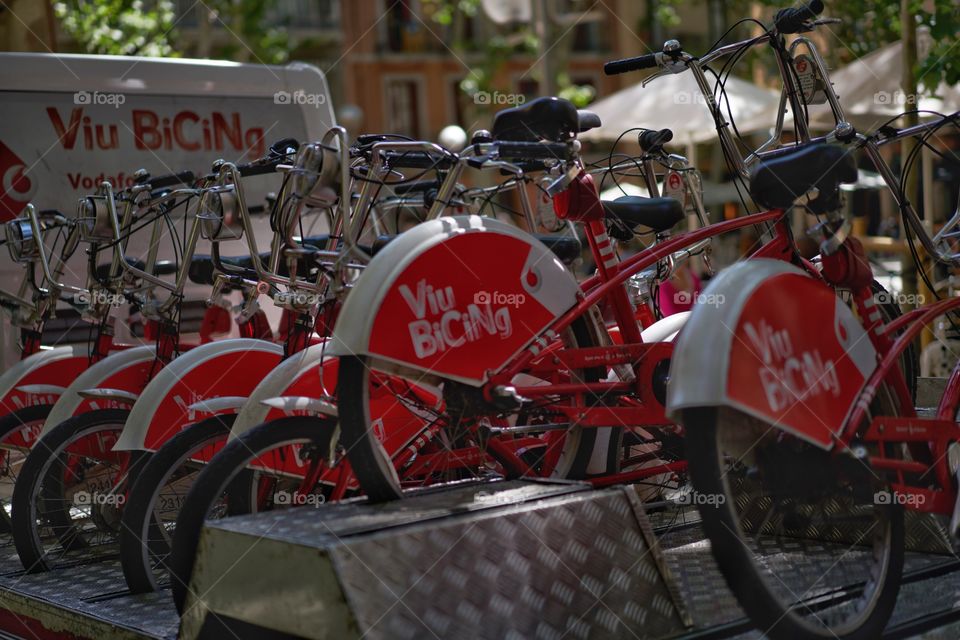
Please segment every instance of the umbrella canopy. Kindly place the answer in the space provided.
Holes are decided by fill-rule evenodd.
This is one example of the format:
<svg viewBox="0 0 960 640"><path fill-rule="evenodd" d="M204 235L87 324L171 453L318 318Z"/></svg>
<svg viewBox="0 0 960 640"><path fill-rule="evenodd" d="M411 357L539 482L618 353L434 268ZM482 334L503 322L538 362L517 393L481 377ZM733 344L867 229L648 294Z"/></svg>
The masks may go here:
<svg viewBox="0 0 960 640"><path fill-rule="evenodd" d="M950 113L960 111L960 85L949 86L942 83L935 92L936 97L921 96L919 105L907 101L900 87L903 66L901 42L896 42L885 46L830 74L831 80L838 95L846 119L862 130L872 130L905 111L916 109ZM835 123L828 105L809 106L810 122L816 126L832 128Z"/></svg>
<svg viewBox="0 0 960 640"><path fill-rule="evenodd" d="M587 108L601 117L602 126L581 134L578 138L589 141L613 141L625 130L634 127L653 129L670 128L674 134L674 142L685 144L710 141L717 137L712 117L691 73L686 72L655 79L645 87L638 84L615 93L592 104ZM725 86L733 119L741 133L769 128L774 126L780 93L758 87L748 82L731 76ZM721 106L727 114L727 104L724 100Z"/></svg>

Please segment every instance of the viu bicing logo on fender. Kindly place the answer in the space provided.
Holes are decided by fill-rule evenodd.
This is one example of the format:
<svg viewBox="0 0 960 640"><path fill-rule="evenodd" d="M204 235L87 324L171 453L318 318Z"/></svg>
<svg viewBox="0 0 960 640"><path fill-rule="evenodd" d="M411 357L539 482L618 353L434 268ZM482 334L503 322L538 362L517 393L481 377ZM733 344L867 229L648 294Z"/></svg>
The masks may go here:
<svg viewBox="0 0 960 640"><path fill-rule="evenodd" d="M408 323L408 329L416 357L422 359L450 349L455 349L488 337L509 338L513 332L513 324L510 313L511 305L514 310L524 301L516 299L519 294L508 299L493 298L496 293L480 292L474 297L474 302L466 305L466 309L458 309L453 286L435 288L421 278L413 287L403 284L397 289L415 318Z"/></svg>

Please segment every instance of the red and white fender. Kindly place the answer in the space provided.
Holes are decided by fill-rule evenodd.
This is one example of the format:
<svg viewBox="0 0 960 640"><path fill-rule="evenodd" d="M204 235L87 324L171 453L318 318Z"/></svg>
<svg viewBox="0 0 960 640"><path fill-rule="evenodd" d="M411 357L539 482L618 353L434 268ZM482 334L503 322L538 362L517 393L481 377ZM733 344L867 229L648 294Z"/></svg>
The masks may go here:
<svg viewBox="0 0 960 640"><path fill-rule="evenodd" d="M575 278L546 246L523 231L492 218L476 216L454 216L425 222L397 237L372 260L348 296L340 315L328 353L339 356L364 355L402 370L423 371L478 386L536 338L556 318L575 305L580 290Z"/></svg>
<svg viewBox="0 0 960 640"><path fill-rule="evenodd" d="M875 348L851 310L828 286L795 267L779 260L757 259L737 263L714 278L700 296L675 344L668 387L667 412L676 420L685 408L728 406L741 411L825 449L833 447L835 431L840 429L877 362Z"/></svg>
<svg viewBox="0 0 960 640"><path fill-rule="evenodd" d="M196 421L199 415L210 414L205 408L220 412L234 412L265 376L279 364L283 356L283 346L266 340L239 338L202 344L180 355L158 372L142 391L132 409L113 451L141 450L154 451L185 426ZM217 403L218 398L230 401Z"/></svg>
<svg viewBox="0 0 960 640"><path fill-rule="evenodd" d="M231 439L264 422L295 414L310 413L309 409L283 406L295 404L297 400L307 400L320 401L322 396L331 397L335 392L337 359L329 354L329 343L324 351L324 342L311 346L289 357L269 372L249 395L248 400L238 413L231 430Z"/></svg>
<svg viewBox="0 0 960 640"><path fill-rule="evenodd" d="M231 440L242 435L258 425L291 415L310 415L331 418L329 422L317 428L336 429L337 406L330 401L336 390L340 359L330 355L329 342L314 345L287 359L273 370L254 390L233 423L230 436ZM423 432L426 421L409 410L392 395L386 393L380 398L371 398L372 429L391 455L408 446ZM302 475L310 463L295 457L284 459L283 469L272 466L277 460L270 460L273 470L282 470L294 475Z"/></svg>
<svg viewBox="0 0 960 640"><path fill-rule="evenodd" d="M76 345L44 349L22 360L18 361L0 375L0 416L25 407L42 404L54 404L64 391L77 376L89 366L89 359L86 345Z"/></svg>
<svg viewBox="0 0 960 640"><path fill-rule="evenodd" d="M115 352L90 366L72 381L53 407L40 435L44 435L57 425L73 416L87 411L106 408L129 407L131 403L130 397L139 395L149 380L154 365L156 349L154 345L145 345Z"/></svg>

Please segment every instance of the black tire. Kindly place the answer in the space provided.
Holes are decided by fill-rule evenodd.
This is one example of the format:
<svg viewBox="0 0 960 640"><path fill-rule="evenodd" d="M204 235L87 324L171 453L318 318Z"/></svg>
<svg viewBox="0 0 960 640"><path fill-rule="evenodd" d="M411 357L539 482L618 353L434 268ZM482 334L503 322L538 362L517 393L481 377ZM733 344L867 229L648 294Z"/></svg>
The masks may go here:
<svg viewBox="0 0 960 640"><path fill-rule="evenodd" d="M174 532L172 552L168 563L173 599L178 611L183 613L203 525L225 493L230 503L229 516L252 511L253 505L245 494L254 483L253 473L247 467L251 462L272 450L293 443L309 443L323 450L329 451L336 433L335 424L328 418L298 416L280 419L259 425L230 442L201 471L183 503Z"/></svg>
<svg viewBox="0 0 960 640"><path fill-rule="evenodd" d="M369 410L370 370L366 356L345 356L340 358L337 387L337 399L342 438L352 468L364 492L372 502L396 500L403 496L400 480L392 462L380 442L369 428L371 418ZM585 476L597 436L597 429L575 427L566 433L561 460L554 475L561 478L578 479ZM577 346L588 347L596 344L583 318L578 318L571 326L569 341ZM605 368L597 367L578 373L581 379L591 381L602 379L606 374ZM611 429L611 454L619 454L619 441L623 429Z"/></svg>
<svg viewBox="0 0 960 640"><path fill-rule="evenodd" d="M67 448L85 438L95 435L104 439L114 439L118 437L129 414L129 410L117 409L94 410L71 418L54 427L35 444L23 465L13 496L12 522L15 548L26 571L30 573L47 571L55 565L54 549L59 548L67 558L73 552L95 553L99 558L114 552L118 530L113 530L112 519L119 507L90 505L90 521L94 523L93 531L79 529L71 513L74 502L66 494L72 489L64 483L68 457ZM110 472L121 465L107 463L106 472L99 481L111 483L117 475ZM123 492L110 490L110 495L119 496ZM127 467L134 469L137 463L132 460ZM111 521L106 521L105 514L111 516ZM85 480L97 481L96 476Z"/></svg>
<svg viewBox="0 0 960 640"><path fill-rule="evenodd" d="M746 427L747 417L728 408L698 408L683 410L682 423L686 426L689 473L697 496L725 496L723 503L698 502L703 527L711 544L712 553L728 585L745 611L764 635L776 639L810 639L867 640L880 637L893 610L899 589L904 559L904 531L903 508L896 506L874 506L874 510L886 525L882 542L873 546L882 548L883 566L878 577L871 572L875 584L861 618L842 628L821 627L798 613L808 609L803 606L786 605L767 584L766 572L778 578L784 574L759 566L736 510L750 510L730 492L732 474L722 461L718 434L723 423ZM765 494L757 501L777 502L775 492L772 498ZM797 593L784 583L792 598ZM760 529L767 525L768 520L762 519ZM868 578L863 585L872 586ZM823 581L824 576L813 576ZM853 597L855 604L861 598ZM810 611L817 605L808 605Z"/></svg>
<svg viewBox="0 0 960 640"><path fill-rule="evenodd" d="M161 495L176 475L177 491L183 488L184 480L190 480L183 472L194 471L194 480L199 472L199 464L189 462L197 453L210 446L226 441L236 415L212 416L192 425L174 436L161 446L141 468L129 494L129 498L121 520L120 539L120 552L121 564L127 584L132 593L144 593L157 590L159 581L166 572L166 562L171 546L171 534L165 525L176 519L181 504L177 498ZM183 468L187 462L191 468Z"/></svg>
<svg viewBox="0 0 960 640"><path fill-rule="evenodd" d="M21 470L23 460L29 451L18 447L14 448L7 446L8 439L26 428L30 428L45 421L54 405L44 404L30 406L15 410L0 418L0 448L4 448L0 470L0 534L12 535L12 524L9 513L12 503L12 494ZM17 462L10 461L16 451Z"/></svg>

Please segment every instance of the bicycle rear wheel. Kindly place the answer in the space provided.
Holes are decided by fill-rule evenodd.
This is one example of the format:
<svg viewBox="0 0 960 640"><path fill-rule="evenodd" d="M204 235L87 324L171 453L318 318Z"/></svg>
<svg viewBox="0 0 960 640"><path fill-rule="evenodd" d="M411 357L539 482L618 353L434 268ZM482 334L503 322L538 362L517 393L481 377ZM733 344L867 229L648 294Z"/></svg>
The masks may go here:
<svg viewBox="0 0 960 640"><path fill-rule="evenodd" d="M689 470L702 520L715 560L738 601L763 634L772 638L863 640L880 637L895 604L904 562L904 534L903 509L875 499L878 479L866 464L851 456L835 455L789 436L763 422L732 409L726 407L686 409L681 420L686 427Z"/></svg>

